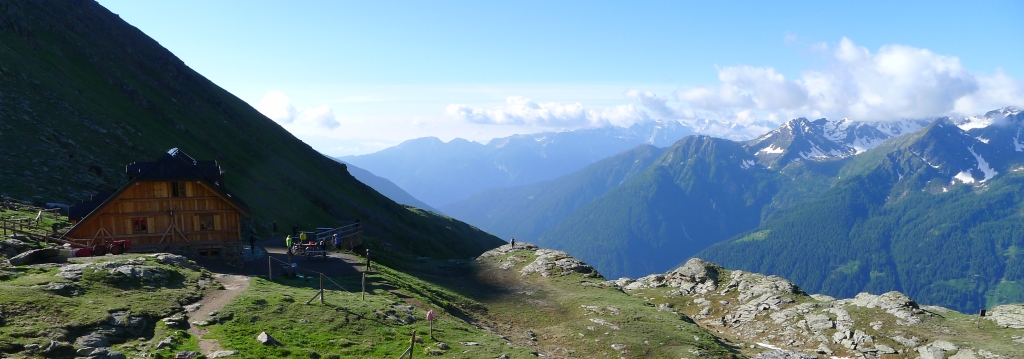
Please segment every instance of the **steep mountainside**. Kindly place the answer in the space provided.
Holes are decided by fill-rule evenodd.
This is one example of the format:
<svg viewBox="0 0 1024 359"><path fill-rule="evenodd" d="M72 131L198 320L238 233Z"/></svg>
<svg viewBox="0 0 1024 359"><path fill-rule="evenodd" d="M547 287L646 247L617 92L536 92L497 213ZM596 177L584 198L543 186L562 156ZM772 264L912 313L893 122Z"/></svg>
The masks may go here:
<svg viewBox="0 0 1024 359"><path fill-rule="evenodd" d="M466 198L485 189L530 184L571 173L597 161L641 144L664 147L693 132L679 122L651 123L637 124L629 128L615 127L511 136L492 140L485 145L457 138L447 143L435 138L422 138L407 141L397 146L368 155L341 157L343 161L357 165L391 181L426 203L439 208Z"/></svg>
<svg viewBox="0 0 1024 359"><path fill-rule="evenodd" d="M468 257L500 244L499 239L449 218L408 210L352 178L343 165L321 155L239 99L202 77L149 37L93 1L0 2L0 193L41 202L74 203L97 193L112 192L126 182L125 165L135 161L151 161L168 149L177 147L200 159L217 160L225 171L226 186L252 206L254 217L247 227L266 234L275 221L282 229L295 225L305 229L327 226L360 218L368 227L368 234L427 256Z"/></svg>
<svg viewBox="0 0 1024 359"><path fill-rule="evenodd" d="M1000 303L1024 301L1024 274L1020 256L1024 235L1024 155L1014 135L1019 132L1022 117L1017 111L1003 110L1001 124L964 130L948 120L940 120L912 135L893 139L849 161L840 171L838 182L815 199L782 211L751 232L707 249L698 255L736 268L786 276L810 291L849 297L861 291L877 293L893 290L903 291L923 302L970 311Z"/></svg>
<svg viewBox="0 0 1024 359"><path fill-rule="evenodd" d="M521 241L535 241L546 231L551 229L567 216L643 171L653 163L666 150L650 145L642 145L597 162L571 174L554 179L524 186L486 190L461 201L442 207L446 213L504 239L514 237Z"/></svg>
<svg viewBox="0 0 1024 359"><path fill-rule="evenodd" d="M774 181L775 173L754 163L757 159L736 142L704 136L689 136L666 150L650 167L567 217L537 241L542 245L569 251L610 276L640 276L670 268L685 258L712 244L754 227L759 223L762 209L777 191Z"/></svg>
<svg viewBox="0 0 1024 359"><path fill-rule="evenodd" d="M417 199L390 181L382 177L377 176L367 170L345 163L350 174L364 184L372 188L381 194L398 203L432 211L436 213L441 213L440 211Z"/></svg>

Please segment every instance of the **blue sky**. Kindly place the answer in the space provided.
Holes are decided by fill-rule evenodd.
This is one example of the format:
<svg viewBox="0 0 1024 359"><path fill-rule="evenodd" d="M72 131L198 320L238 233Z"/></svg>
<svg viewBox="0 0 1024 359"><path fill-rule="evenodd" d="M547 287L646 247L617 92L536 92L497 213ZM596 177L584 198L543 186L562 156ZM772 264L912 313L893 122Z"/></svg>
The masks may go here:
<svg viewBox="0 0 1024 359"><path fill-rule="evenodd" d="M254 106L311 145L330 155L367 153L415 137L466 138L482 142L509 134L635 123L654 119L690 121L701 118L741 124L745 131L722 135L748 136L789 118L822 116L882 120L976 112L993 106L1020 105L1024 98L1024 23L1017 17L1024 12L1024 1L944 2L704 2L490 1L396 2L140 1L100 0L101 4L161 43L197 71Z"/></svg>

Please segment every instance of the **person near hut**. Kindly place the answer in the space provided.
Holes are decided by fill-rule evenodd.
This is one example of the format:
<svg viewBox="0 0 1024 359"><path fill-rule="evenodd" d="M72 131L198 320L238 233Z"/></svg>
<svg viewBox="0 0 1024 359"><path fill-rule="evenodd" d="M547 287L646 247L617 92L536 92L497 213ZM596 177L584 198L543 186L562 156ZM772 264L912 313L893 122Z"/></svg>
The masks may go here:
<svg viewBox="0 0 1024 359"><path fill-rule="evenodd" d="M255 254L255 247L256 237L254 234L250 234L250 238L249 238L251 253L254 254Z"/></svg>
<svg viewBox="0 0 1024 359"><path fill-rule="evenodd" d="M304 232L300 232L299 237L300 242L298 243L302 244L306 243L307 237L305 232L303 231Z"/></svg>
<svg viewBox="0 0 1024 359"><path fill-rule="evenodd" d="M333 245L335 250L340 250L341 245L340 241L340 237L336 232L333 236Z"/></svg>
<svg viewBox="0 0 1024 359"><path fill-rule="evenodd" d="M291 235L287 235L285 239L286 246L287 250L287 252L290 256L292 253L292 239Z"/></svg>

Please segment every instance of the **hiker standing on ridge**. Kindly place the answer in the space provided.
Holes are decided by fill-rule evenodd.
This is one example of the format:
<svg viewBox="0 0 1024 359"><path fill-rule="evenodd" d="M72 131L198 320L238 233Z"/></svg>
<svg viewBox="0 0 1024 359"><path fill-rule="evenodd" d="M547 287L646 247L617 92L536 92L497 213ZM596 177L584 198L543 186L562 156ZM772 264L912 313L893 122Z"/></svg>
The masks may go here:
<svg viewBox="0 0 1024 359"><path fill-rule="evenodd" d="M511 238L510 242L511 246L511 248L514 248L515 244L515 239L513 238L515 237Z"/></svg>
<svg viewBox="0 0 1024 359"><path fill-rule="evenodd" d="M371 249L367 248L366 253L366 271L369 271L370 269L370 262L371 264L370 257L370 250Z"/></svg>

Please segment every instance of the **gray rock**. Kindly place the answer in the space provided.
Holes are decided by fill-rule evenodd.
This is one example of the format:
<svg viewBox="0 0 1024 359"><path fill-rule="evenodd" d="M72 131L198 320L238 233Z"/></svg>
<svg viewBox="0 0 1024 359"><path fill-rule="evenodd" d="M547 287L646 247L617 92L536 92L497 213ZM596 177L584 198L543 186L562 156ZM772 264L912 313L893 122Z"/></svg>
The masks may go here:
<svg viewBox="0 0 1024 359"><path fill-rule="evenodd" d="M553 275L567 275L573 273L580 273L587 277L593 277L598 278L601 276L590 265L571 257L567 252L547 249L537 249L535 252L536 258L533 262L520 269L520 274L525 275L537 273L544 277L549 277Z"/></svg>
<svg viewBox="0 0 1024 359"><path fill-rule="evenodd" d="M435 344L439 349L444 350L448 350L451 348L446 343L442 342L439 342Z"/></svg>
<svg viewBox="0 0 1024 359"><path fill-rule="evenodd" d="M811 330L818 332L830 329L834 327L833 323L829 316L825 314L806 314L805 318L807 325Z"/></svg>
<svg viewBox="0 0 1024 359"><path fill-rule="evenodd" d="M172 336L168 336L168 337L158 343L156 347L158 349L162 349L166 347L170 346L176 343L176 339Z"/></svg>
<svg viewBox="0 0 1024 359"><path fill-rule="evenodd" d="M921 359L944 359L947 352L954 351L960 349L955 345L947 341L940 340L922 346L917 348L917 352L919 353Z"/></svg>
<svg viewBox="0 0 1024 359"><path fill-rule="evenodd" d="M123 265L109 270L109 274L117 280L122 281L136 281L154 283L165 282L169 277L167 271L162 268L155 266L133 265Z"/></svg>
<svg viewBox="0 0 1024 359"><path fill-rule="evenodd" d="M232 350L228 351L216 351L205 357L212 359L213 358L221 358L233 356L238 354L240 353L236 350Z"/></svg>
<svg viewBox="0 0 1024 359"><path fill-rule="evenodd" d="M277 341L271 336L265 332L260 332L262 333L258 335L256 339L257 341L264 345L276 345Z"/></svg>
<svg viewBox="0 0 1024 359"><path fill-rule="evenodd" d="M173 316L175 317L170 317L162 319L162 322L168 327L178 329L183 329L187 328L187 321L184 317L178 316Z"/></svg>
<svg viewBox="0 0 1024 359"><path fill-rule="evenodd" d="M186 257L179 255L167 253L157 253L149 256L154 258L158 261L164 264L187 268L196 268L189 261Z"/></svg>
<svg viewBox="0 0 1024 359"><path fill-rule="evenodd" d="M175 359L194 359L199 357L202 356L202 353L193 351L182 351L184 352L179 352L175 354Z"/></svg>
<svg viewBox="0 0 1024 359"><path fill-rule="evenodd" d="M76 339L75 343L77 346L98 348L101 347L109 347L110 343L109 339L104 335L97 333L90 333Z"/></svg>
<svg viewBox="0 0 1024 359"><path fill-rule="evenodd" d="M497 248L488 251L482 254L475 259L477 260L482 260L486 258L501 256L505 255L509 253L521 251L528 251L533 252L540 248L534 244L522 242L524 243L517 243L515 247L512 248L510 244L503 245Z"/></svg>
<svg viewBox="0 0 1024 359"><path fill-rule="evenodd" d="M95 348L88 358L91 359L126 359L125 354L116 351L112 351L107 348Z"/></svg>
<svg viewBox="0 0 1024 359"><path fill-rule="evenodd" d="M920 339L917 337L906 338L901 336L894 336L890 338L896 342L904 346L909 347L917 347L920 343Z"/></svg>
<svg viewBox="0 0 1024 359"><path fill-rule="evenodd" d="M868 293L861 293L852 299L842 301L856 306L870 308L879 308L892 315L898 318L897 324L902 325L911 325L918 324L922 321L917 315L925 313L920 308L917 303L902 293L896 291L892 291L881 295L875 295Z"/></svg>
<svg viewBox="0 0 1024 359"><path fill-rule="evenodd" d="M82 271L87 268L92 264L69 264L61 267L60 272L55 275L61 277L74 281L80 281L82 277Z"/></svg>
<svg viewBox="0 0 1024 359"><path fill-rule="evenodd" d="M752 359L815 359L817 357L801 353L783 350L772 350L774 351L764 352L759 354Z"/></svg>
<svg viewBox="0 0 1024 359"><path fill-rule="evenodd" d="M59 295L67 297L82 295L83 291L76 285L72 283L56 282L52 282L42 289L46 291Z"/></svg>
<svg viewBox="0 0 1024 359"><path fill-rule="evenodd" d="M1024 329L1024 304L1007 304L994 307L985 317L987 319L995 322L1000 326L1007 328Z"/></svg>
<svg viewBox="0 0 1024 359"><path fill-rule="evenodd" d="M692 258L683 265L664 274L653 274L619 286L626 290L635 290L645 288L654 288L663 287L678 288L677 293L682 294L704 294L716 290L720 272L722 268L716 264L697 258Z"/></svg>
<svg viewBox="0 0 1024 359"><path fill-rule="evenodd" d="M45 262L46 261L53 257L59 256L60 253L58 248L44 248L42 249L35 249L26 251L14 257L9 259L10 265L25 265Z"/></svg>
<svg viewBox="0 0 1024 359"><path fill-rule="evenodd" d="M53 356L58 355L62 353L69 352L73 352L73 348L71 344L57 341L51 340L48 346L43 350L43 354L48 354L46 355Z"/></svg>
<svg viewBox="0 0 1024 359"><path fill-rule="evenodd" d="M33 351L37 351L42 348L41 347L39 344L36 344L32 343L34 344L29 344L24 346L24 349L30 351L35 352Z"/></svg>

